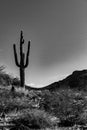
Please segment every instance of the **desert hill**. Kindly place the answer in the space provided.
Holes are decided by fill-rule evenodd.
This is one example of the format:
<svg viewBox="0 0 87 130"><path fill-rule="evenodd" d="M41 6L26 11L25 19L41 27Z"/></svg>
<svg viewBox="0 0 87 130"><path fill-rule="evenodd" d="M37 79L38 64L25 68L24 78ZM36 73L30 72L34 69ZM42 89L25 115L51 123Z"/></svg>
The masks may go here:
<svg viewBox="0 0 87 130"><path fill-rule="evenodd" d="M73 89L73 88L76 89L74 88L80 89L78 90L85 89L83 90L87 89L87 70L79 70L75 71L70 75L61 81L60 82L59 81L60 87L66 86Z"/></svg>
<svg viewBox="0 0 87 130"><path fill-rule="evenodd" d="M81 89L86 90L87 90L87 70L76 70L78 71L74 71L71 75L68 76L64 79L60 81L55 82L49 85L45 86L42 88L37 88L29 86L26 85L26 89L27 88L30 90L46 90L55 91L59 89L60 88L67 88L76 89L83 90Z"/></svg>

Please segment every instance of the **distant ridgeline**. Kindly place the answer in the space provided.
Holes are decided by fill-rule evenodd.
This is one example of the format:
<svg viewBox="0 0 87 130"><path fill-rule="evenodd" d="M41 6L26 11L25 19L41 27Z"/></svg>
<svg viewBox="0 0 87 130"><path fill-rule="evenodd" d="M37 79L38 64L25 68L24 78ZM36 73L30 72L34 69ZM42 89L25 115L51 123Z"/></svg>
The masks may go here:
<svg viewBox="0 0 87 130"><path fill-rule="evenodd" d="M64 79L60 81L56 82L53 83L49 85L42 88L34 88L33 86L33 88L29 86L26 85L26 88L30 90L46 90L55 91L61 88L63 88L61 89L65 88L63 89L68 88L82 90L87 90L87 70L82 70L80 71L75 71L70 75Z"/></svg>
<svg viewBox="0 0 87 130"><path fill-rule="evenodd" d="M76 88L80 90L87 90L87 70L83 70L79 71L75 71L70 75L59 83L61 84L59 85L63 86L64 85L69 87L73 89L74 88L75 89Z"/></svg>

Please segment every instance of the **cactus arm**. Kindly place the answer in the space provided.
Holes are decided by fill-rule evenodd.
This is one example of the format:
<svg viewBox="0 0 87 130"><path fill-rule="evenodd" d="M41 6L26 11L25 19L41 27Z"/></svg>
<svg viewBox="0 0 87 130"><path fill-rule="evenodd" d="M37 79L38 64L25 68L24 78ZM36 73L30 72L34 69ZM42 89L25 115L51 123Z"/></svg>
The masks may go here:
<svg viewBox="0 0 87 130"><path fill-rule="evenodd" d="M29 62L29 58L30 46L30 40L28 43L28 48L26 56L26 65L25 63L24 68L26 68L28 66Z"/></svg>
<svg viewBox="0 0 87 130"><path fill-rule="evenodd" d="M20 63L19 65L17 55L16 49L16 45L14 44L13 44L13 48L14 52L15 62L18 67L20 67Z"/></svg>

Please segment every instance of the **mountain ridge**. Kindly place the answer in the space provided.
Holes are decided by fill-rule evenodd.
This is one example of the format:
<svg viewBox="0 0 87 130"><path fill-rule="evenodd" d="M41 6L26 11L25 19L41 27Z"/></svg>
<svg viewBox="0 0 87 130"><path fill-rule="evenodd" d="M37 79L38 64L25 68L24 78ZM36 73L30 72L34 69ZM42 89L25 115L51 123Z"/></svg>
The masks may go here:
<svg viewBox="0 0 87 130"><path fill-rule="evenodd" d="M37 88L25 85L27 86L25 87L31 90L46 90L55 91L59 89L60 88L73 88L71 89L75 88L73 89L78 88L79 90L84 89L86 90L87 88L87 70L85 69L83 70L78 70L71 72L73 73L67 76L67 77L62 80L57 81L50 84L41 88Z"/></svg>

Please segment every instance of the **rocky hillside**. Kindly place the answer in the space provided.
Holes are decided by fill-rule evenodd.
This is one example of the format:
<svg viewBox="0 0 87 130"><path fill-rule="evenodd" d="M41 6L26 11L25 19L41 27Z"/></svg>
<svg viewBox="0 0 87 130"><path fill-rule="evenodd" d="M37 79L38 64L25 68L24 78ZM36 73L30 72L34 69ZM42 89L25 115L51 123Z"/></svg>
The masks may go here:
<svg viewBox="0 0 87 130"><path fill-rule="evenodd" d="M87 70L82 70L80 71L75 71L70 75L63 80L59 82L60 86L61 87L65 86L73 89L74 88L75 89L76 88L80 90L87 90Z"/></svg>

